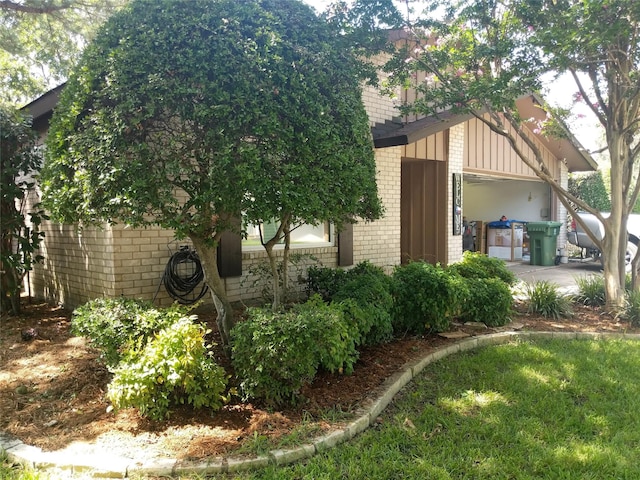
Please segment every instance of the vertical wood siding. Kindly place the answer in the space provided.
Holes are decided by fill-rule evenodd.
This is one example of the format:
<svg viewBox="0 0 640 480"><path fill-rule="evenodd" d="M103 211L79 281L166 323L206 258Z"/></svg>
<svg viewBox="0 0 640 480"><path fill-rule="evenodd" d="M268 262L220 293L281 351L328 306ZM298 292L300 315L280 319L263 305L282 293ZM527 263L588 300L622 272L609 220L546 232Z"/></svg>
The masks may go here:
<svg viewBox="0 0 640 480"><path fill-rule="evenodd" d="M494 133L480 121L475 118L466 122L465 127L465 137L464 168L466 172L488 173L520 178L529 178L538 179L534 172L520 159L505 137ZM549 150L536 140L531 132L526 129L527 135L535 140L541 148L545 164L554 175L558 170L558 161ZM535 160L532 150L518 137L518 148L522 149L528 157Z"/></svg>
<svg viewBox="0 0 640 480"><path fill-rule="evenodd" d="M415 159L428 160L447 161L448 144L447 129L413 143L405 146L403 146L402 157Z"/></svg>

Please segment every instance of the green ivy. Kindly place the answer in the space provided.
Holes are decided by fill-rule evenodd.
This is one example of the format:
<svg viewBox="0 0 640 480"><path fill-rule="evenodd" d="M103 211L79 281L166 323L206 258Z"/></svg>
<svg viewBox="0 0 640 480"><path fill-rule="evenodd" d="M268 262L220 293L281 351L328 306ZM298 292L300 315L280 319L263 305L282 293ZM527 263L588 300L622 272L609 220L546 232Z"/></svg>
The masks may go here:
<svg viewBox="0 0 640 480"><path fill-rule="evenodd" d="M208 407L214 410L220 409L225 401L224 393L226 389L227 379L224 369L217 365L209 354L209 346L205 345L204 336L206 332L204 326L192 323L190 318L182 318L160 332L142 348L130 350L123 361L114 371L114 377L108 387L108 397L116 409L136 407L142 415L158 421L170 416L170 408L175 405L188 404L196 408Z"/></svg>

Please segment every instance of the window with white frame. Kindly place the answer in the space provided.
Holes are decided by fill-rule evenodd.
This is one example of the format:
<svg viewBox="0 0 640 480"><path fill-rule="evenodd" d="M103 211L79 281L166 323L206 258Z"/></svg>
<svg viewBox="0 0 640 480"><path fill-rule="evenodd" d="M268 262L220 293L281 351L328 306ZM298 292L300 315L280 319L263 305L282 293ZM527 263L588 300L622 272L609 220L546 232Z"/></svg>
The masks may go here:
<svg viewBox="0 0 640 480"><path fill-rule="evenodd" d="M303 224L291 229L291 248L297 248L333 245L333 226L327 222L315 226L307 224ZM270 222L265 222L259 225L246 225L245 231L247 235L242 244L243 249L262 248L261 239L266 242L275 235L278 227L278 223L274 221ZM284 239L278 244L283 245Z"/></svg>

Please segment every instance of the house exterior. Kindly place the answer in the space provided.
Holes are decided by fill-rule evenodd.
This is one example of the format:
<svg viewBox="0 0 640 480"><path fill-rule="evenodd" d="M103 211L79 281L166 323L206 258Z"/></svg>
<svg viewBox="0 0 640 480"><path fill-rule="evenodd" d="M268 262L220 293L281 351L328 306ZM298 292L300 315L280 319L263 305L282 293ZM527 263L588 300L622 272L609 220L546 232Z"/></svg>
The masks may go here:
<svg viewBox="0 0 640 480"><path fill-rule="evenodd" d="M525 221L563 220L567 212L552 194L549 187L524 165L504 139L491 132L475 118L445 114L435 118L398 118L393 99L381 96L372 86L364 89L363 99L370 119L376 155L378 191L385 209L384 217L374 222L355 224L338 233L328 224L319 232L308 232L312 241L299 242L292 248L303 257L300 267L318 262L325 266L349 266L367 260L390 271L399 263L420 259L445 265L461 260L463 250L462 218L485 222L499 219L501 215ZM167 305L173 301L162 284L163 273L171 257L185 242L174 242L173 232L158 228L135 229L119 225L83 228L46 221L42 227L46 235L43 244L44 263L36 266L26 279L29 293L73 308L93 298L122 296L156 300L156 304ZM231 301L249 300L260 295L259 265L267 259L263 250L230 234L223 238L219 247L219 267ZM565 187L569 172L595 170L596 164L575 140L549 141L531 132L527 132L543 149L548 168ZM44 139L61 87L57 87L23 108L34 117L33 126ZM534 95L520 100L518 106L524 118L543 115ZM566 232L563 228L557 242L562 247L566 242ZM398 92L399 98L406 99L412 92Z"/></svg>

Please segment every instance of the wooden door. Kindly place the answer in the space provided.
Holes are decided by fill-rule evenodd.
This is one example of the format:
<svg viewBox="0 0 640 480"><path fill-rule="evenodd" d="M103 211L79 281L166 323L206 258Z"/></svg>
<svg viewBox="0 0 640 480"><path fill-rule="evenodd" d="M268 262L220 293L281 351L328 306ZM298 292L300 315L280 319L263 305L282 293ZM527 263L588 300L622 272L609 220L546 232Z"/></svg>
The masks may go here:
<svg viewBox="0 0 640 480"><path fill-rule="evenodd" d="M412 260L423 260L434 264L438 262L446 266L447 261L447 166L445 161L417 160L403 159L401 167L401 245L402 263L406 263Z"/></svg>

